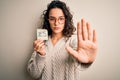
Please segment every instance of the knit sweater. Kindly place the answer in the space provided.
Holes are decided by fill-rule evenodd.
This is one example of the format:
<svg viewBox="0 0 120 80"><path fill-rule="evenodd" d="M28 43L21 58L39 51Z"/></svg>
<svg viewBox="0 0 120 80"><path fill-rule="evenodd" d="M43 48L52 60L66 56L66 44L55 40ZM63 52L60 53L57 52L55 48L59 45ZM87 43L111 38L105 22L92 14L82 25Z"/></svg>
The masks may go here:
<svg viewBox="0 0 120 80"><path fill-rule="evenodd" d="M53 45L51 41L50 36L49 38L45 43L45 50L46 54L45 56L41 56L40 54L35 51L33 53L28 63L27 69L30 74L34 79L41 80L80 80L80 72L83 68L81 66L80 62L79 62L70 55L68 53L65 48L67 44L68 45L69 45L74 49L78 48L77 47L77 37L78 36L74 35L68 39L64 38L64 37L59 40L53 47Z"/></svg>

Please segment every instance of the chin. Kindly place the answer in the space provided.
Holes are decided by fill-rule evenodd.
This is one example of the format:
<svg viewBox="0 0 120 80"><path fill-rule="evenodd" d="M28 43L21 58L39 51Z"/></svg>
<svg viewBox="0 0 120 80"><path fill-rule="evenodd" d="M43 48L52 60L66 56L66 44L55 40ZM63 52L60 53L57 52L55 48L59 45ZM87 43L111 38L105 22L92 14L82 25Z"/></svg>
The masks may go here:
<svg viewBox="0 0 120 80"><path fill-rule="evenodd" d="M58 34L63 32L61 31L56 30L52 32L56 33L54 34Z"/></svg>

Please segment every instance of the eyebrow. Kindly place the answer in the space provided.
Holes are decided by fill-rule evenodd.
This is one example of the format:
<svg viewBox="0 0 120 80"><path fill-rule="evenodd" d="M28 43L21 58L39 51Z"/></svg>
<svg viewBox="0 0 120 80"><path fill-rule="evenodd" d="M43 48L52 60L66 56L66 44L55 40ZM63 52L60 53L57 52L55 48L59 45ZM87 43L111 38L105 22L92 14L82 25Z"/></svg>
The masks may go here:
<svg viewBox="0 0 120 80"><path fill-rule="evenodd" d="M56 18L57 17L51 16L48 17L52 18ZM60 16L57 18L63 17L65 16Z"/></svg>

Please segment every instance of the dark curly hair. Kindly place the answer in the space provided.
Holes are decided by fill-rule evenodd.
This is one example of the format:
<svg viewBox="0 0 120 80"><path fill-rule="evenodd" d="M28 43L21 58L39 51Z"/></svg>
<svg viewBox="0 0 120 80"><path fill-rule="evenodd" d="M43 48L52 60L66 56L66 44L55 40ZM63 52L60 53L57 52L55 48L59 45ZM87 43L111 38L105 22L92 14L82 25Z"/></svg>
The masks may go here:
<svg viewBox="0 0 120 80"><path fill-rule="evenodd" d="M51 35L52 33L52 31L50 27L49 20L48 22L49 17L49 13L51 9L56 8L60 8L63 12L65 16L66 21L65 19L65 25L63 31L63 35L66 37L71 37L71 36L74 32L76 30L73 24L73 16L70 12L69 7L67 7L65 3L61 1L57 0L53 0L49 5L48 3L47 10L46 9L43 13L43 19L44 19L43 23L43 27L41 28L49 30L48 31L48 35Z"/></svg>

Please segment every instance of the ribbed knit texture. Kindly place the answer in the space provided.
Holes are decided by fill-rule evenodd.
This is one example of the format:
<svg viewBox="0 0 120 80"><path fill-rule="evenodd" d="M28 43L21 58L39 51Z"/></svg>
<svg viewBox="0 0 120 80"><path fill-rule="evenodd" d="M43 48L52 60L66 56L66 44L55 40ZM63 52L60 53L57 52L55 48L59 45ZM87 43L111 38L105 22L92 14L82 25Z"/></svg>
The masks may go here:
<svg viewBox="0 0 120 80"><path fill-rule="evenodd" d="M27 66L28 71L33 78L40 80L80 80L80 74L79 74L81 66L80 67L80 63L77 62L74 58L69 55L65 48L68 44L74 49L76 49L77 45L77 37L78 36L74 35L72 37L67 40L65 38L61 38L53 47L53 45L49 36L49 40L45 42L45 47L46 55L44 56L42 56L34 51L31 58L28 63L28 68Z"/></svg>

